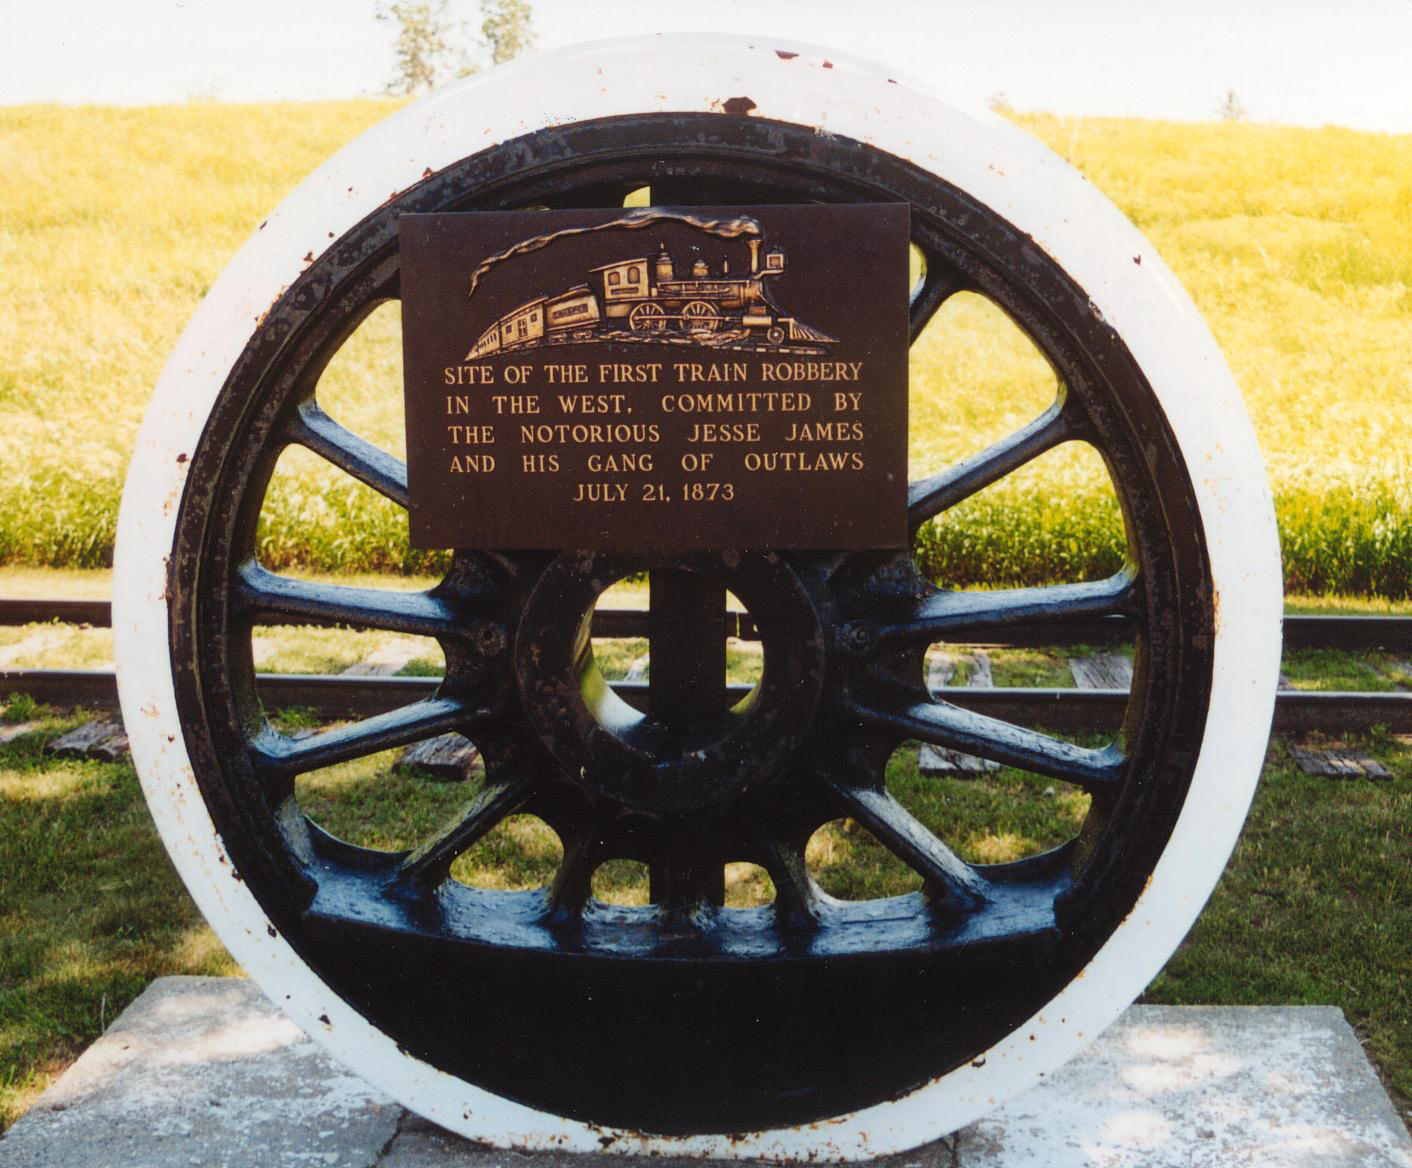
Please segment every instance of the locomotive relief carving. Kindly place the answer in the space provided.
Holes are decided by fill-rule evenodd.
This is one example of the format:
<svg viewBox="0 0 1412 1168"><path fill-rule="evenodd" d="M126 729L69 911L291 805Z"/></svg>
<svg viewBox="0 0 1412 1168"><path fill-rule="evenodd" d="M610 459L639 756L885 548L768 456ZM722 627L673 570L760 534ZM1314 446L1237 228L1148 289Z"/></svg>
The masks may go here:
<svg viewBox="0 0 1412 1168"><path fill-rule="evenodd" d="M482 333L465 357L469 360L534 346L596 342L680 344L726 349L821 354L838 340L780 310L766 284L786 271L786 255L780 248L765 249L759 224L749 216L715 219L653 208L588 228L571 228L526 240L483 262L471 280L472 297L482 277L502 260L540 249L566 235L595 231L636 229L666 220L680 221L709 236L746 239L749 252L748 271L732 274L728 259L720 260L720 270L713 273L707 260L697 257L683 273L664 243L651 255L636 255L590 269L584 282L557 294L539 296L505 314Z"/></svg>

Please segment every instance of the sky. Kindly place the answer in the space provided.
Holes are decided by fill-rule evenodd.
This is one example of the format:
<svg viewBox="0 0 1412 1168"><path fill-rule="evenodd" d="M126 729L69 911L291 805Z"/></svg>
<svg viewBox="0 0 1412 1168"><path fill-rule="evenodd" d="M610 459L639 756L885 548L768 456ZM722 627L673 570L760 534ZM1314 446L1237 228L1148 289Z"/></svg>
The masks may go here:
<svg viewBox="0 0 1412 1168"><path fill-rule="evenodd" d="M971 102L1001 97L1017 110L1198 120L1213 118L1223 94L1233 90L1251 120L1412 133L1412 0L774 0L711 0L710 5L616 0L533 0L539 49L646 31L728 31L847 47ZM374 18L376 0L4 0L7 41L0 49L0 104L36 102L165 103L199 98L238 101L347 97L380 93L393 73L392 28ZM449 0L456 18L477 20L476 0Z"/></svg>

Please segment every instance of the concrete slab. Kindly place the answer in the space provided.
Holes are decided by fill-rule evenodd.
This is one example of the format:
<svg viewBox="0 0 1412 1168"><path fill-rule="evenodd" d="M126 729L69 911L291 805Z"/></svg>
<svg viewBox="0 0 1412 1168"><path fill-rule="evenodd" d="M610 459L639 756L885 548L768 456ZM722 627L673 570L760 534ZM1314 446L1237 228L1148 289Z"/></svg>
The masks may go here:
<svg viewBox="0 0 1412 1168"><path fill-rule="evenodd" d="M1332 1007L1199 1007L1135 1006L1084 1053L1044 1083L958 1134L958 1164L967 1168L1223 1168L1236 1165L1269 1168L1412 1168L1412 1141L1341 1011Z"/></svg>
<svg viewBox="0 0 1412 1168"><path fill-rule="evenodd" d="M298 1028L277 1012L251 982L233 978L170 977L156 980L0 1140L0 1164L5 1168L308 1168L373 1168L396 1133L403 1110L330 1061Z"/></svg>
<svg viewBox="0 0 1412 1168"><path fill-rule="evenodd" d="M1330 1007L1134 1007L1087 1052L1034 1090L951 1138L876 1163L891 1168L1131 1168L1412 1168L1412 1142L1340 1011ZM240 1168L331 1165L344 1168L619 1168L632 1162L621 1156L528 1155L479 1147L412 1116L329 1061L246 980L168 977L155 982L2 1139L2 1168ZM687 1161L656 1159L661 1168L685 1168Z"/></svg>

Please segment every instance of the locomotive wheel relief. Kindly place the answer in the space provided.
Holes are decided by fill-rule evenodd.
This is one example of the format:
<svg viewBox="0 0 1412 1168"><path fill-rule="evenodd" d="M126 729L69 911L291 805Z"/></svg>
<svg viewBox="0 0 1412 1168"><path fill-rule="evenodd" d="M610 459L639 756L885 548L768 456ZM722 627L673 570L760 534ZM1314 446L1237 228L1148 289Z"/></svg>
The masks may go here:
<svg viewBox="0 0 1412 1168"><path fill-rule="evenodd" d="M521 1147L840 1160L900 1150L959 1127L1060 1064L1118 1015L1179 942L1221 872L1254 787L1273 698L1280 609L1272 517L1249 424L1211 338L1151 248L1094 190L1035 143L859 63L732 41L655 39L560 53L464 83L379 125L305 182L238 256L202 305L168 366L142 431L120 521L115 621L124 712L153 815L184 878L229 949L266 991L337 1056L416 1111L475 1138ZM1105 459L1127 524L1127 566L1107 580L1039 588L947 593L921 580L909 554L750 551L672 556L454 551L447 577L426 593L309 585L260 566L254 538L275 461L300 445L405 507L405 468L321 411L315 386L332 355L374 307L398 296L397 217L412 212L614 207L643 185L664 206L907 202L925 271L911 298L914 337L955 292L976 292L1006 311L1053 365L1061 391L1041 416L958 465L931 467L908 494L914 529L1066 440L1089 442ZM1107 614L1131 622L1137 667L1122 732L1108 745L1080 745L933 701L921 675L929 644L977 639L1011 622ZM739 596L759 629L764 666L754 693L731 709L688 691L669 725L638 718L606 690L585 649L593 604L612 581L646 570L688 617L695 582ZM446 677L434 697L300 740L270 726L256 690L250 630L282 620L433 636L445 652ZM906 740L928 741L1075 786L1089 797L1082 830L1060 847L1012 864L966 864L887 790L885 762ZM331 837L302 814L297 776L454 729L482 747L487 777L462 816L403 851L366 850ZM803 847L818 826L847 816L919 876L920 891L882 900L834 901L809 876ZM470 888L448 877L454 860L508 815L538 814L564 841L564 859L547 887L522 893ZM675 302L641 298L626 316L627 331L709 335L734 327L720 300L684 294ZM614 858L643 862L653 874L649 906L606 906L592 897L592 872ZM740 910L723 905L723 867L743 859L766 869L776 890L774 905ZM524 132L525 108L558 110L553 127ZM761 341L791 344L793 324L770 316ZM676 735L680 748L666 765L651 736ZM750 94L750 117L718 112L736 94ZM684 634L687 650L717 633Z"/></svg>

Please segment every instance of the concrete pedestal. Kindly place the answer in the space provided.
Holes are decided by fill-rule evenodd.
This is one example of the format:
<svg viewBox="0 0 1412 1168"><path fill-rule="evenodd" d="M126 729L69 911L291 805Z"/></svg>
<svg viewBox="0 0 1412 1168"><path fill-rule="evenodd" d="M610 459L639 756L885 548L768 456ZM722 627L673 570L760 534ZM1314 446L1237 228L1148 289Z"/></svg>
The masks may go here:
<svg viewBox="0 0 1412 1168"><path fill-rule="evenodd" d="M1134 1007L1088 1051L1036 1089L950 1138L883 1162L896 1168L1338 1168L1412 1168L1412 1141L1339 1010L1328 1007ZM610 1156L538 1155L483 1150L415 1118L331 1062L248 982L238 979L162 978L150 987L0 1141L0 1166L7 1168L504 1168L630 1168L634 1161Z"/></svg>

